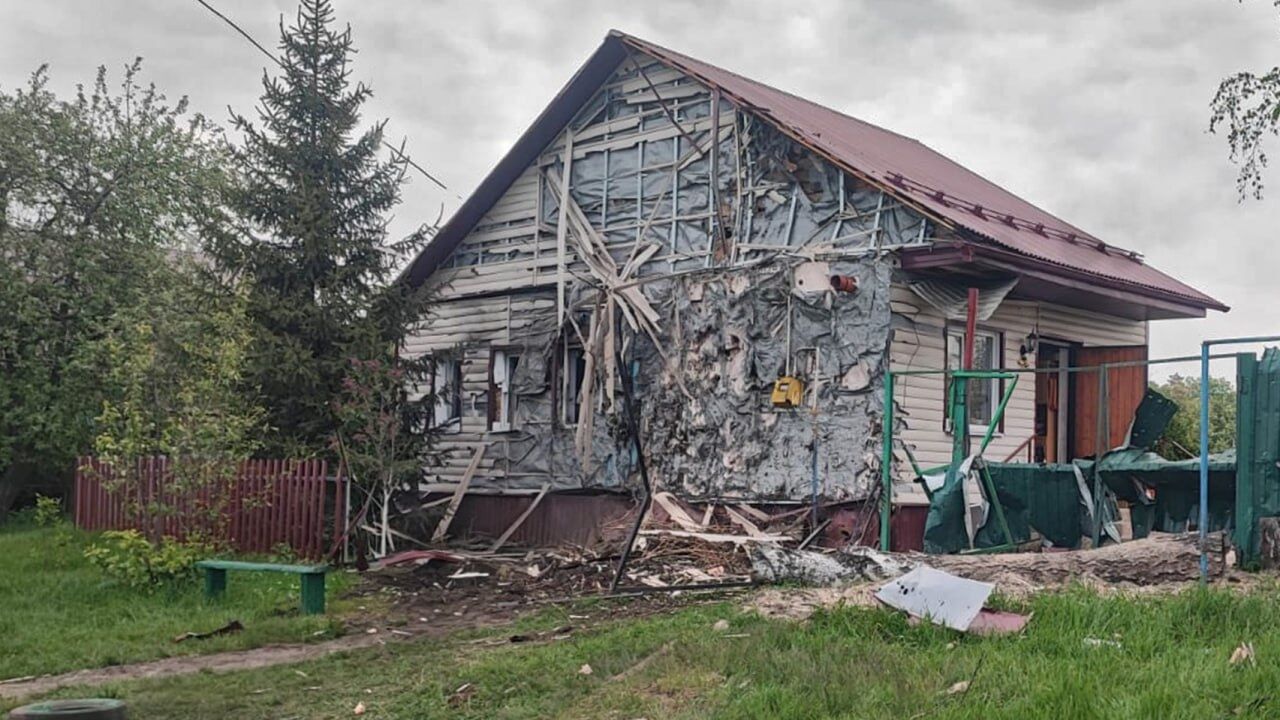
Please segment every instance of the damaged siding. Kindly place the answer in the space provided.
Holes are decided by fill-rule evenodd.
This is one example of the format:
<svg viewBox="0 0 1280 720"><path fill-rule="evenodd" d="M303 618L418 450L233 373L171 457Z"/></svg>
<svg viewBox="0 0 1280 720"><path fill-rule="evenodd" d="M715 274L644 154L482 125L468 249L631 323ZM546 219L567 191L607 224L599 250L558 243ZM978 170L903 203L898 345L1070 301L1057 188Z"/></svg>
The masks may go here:
<svg viewBox="0 0 1280 720"><path fill-rule="evenodd" d="M676 72L649 61L642 70L629 59L503 196L428 282L439 291L407 351L463 358L463 415L459 429L442 437L440 462L429 469L438 482L457 482L478 448L486 453L470 486L479 492L628 487L636 464L617 414L621 404L618 372L631 372L641 405L644 448L655 484L694 497L801 501L816 491L829 498L862 498L875 481L880 413L879 382L889 344L891 249L928 242L929 226L919 215L874 188L845 175L774 129ZM489 429L491 359L496 350L520 358L513 375L514 423L508 432ZM807 385L800 408L775 409L769 396L777 377L797 376ZM568 388L563 367L574 352L585 358L587 382ZM857 292L834 292L828 278L834 274L856 278ZM577 422L564 415L565 394L581 398ZM614 368L618 350L629 366Z"/></svg>
<svg viewBox="0 0 1280 720"><path fill-rule="evenodd" d="M1050 304L1005 299L988 321L979 323L979 327L1002 333L1003 340L1003 368L1018 368L1020 359L1019 348L1026 335L1038 326L1040 337L1092 346L1143 345L1147 342L1146 322L1104 315ZM906 428L900 435L909 445L923 468L948 463L951 455L951 435L943 430L944 402L944 378L940 375L901 377L895 389L895 399L905 414ZM894 329L892 347L892 363L895 370L945 368L944 328L947 323L939 312L904 286L895 283L893 290ZM1035 382L1028 374L1020 378L1007 409L1003 429L990 445L987 455L990 460L1002 461L1034 433ZM1025 449L1014 460L1026 458ZM1036 359L1032 356L1028 360L1032 368Z"/></svg>

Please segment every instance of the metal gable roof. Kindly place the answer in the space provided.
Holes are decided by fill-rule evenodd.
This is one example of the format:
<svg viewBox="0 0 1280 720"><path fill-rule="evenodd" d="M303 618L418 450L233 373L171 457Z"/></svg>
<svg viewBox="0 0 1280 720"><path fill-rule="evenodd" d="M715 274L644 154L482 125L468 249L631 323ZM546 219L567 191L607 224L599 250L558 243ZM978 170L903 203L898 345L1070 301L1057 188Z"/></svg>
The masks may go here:
<svg viewBox="0 0 1280 720"><path fill-rule="evenodd" d="M772 87L624 33L612 31L598 49L443 230L432 246L446 240L445 254L457 244L484 211L564 125L578 106L625 56L627 45L718 89L748 111L765 118L796 139L847 170L881 186L945 222L1020 255L1107 280L1120 285L1153 291L1196 307L1227 310L1221 302L1144 263L1138 254L1111 246L992 183L918 141L865 122ZM468 207L475 200L484 207ZM411 268L410 277L420 274Z"/></svg>

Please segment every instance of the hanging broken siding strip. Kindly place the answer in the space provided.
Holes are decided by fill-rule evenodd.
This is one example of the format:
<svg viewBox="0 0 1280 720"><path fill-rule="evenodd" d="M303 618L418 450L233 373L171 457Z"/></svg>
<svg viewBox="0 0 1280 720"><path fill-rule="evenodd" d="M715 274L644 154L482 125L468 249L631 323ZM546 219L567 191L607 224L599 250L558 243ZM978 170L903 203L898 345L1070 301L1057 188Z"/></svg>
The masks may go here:
<svg viewBox="0 0 1280 720"><path fill-rule="evenodd" d="M572 170L573 146L573 135L566 133L566 148L561 160L562 176L558 179L559 187L556 195L559 211L556 233L557 265L556 287L557 295L557 318L559 323L563 323L565 316L565 289L567 266L566 258L568 225L568 204L562 200L569 195L569 181ZM557 182L557 179L550 177L544 170L544 174L550 182Z"/></svg>

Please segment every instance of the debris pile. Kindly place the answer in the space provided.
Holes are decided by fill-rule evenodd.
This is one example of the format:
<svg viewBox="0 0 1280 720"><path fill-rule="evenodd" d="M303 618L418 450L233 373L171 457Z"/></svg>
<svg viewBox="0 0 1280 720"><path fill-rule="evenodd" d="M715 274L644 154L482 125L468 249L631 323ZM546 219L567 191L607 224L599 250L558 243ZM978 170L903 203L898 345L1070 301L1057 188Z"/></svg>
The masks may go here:
<svg viewBox="0 0 1280 720"><path fill-rule="evenodd" d="M804 526L807 509L793 510L772 514L750 505L706 503L701 509L687 505L669 492L658 492L640 525L622 581L626 584L662 588L673 588L690 584L745 583L752 580L752 565L749 553L752 548L779 546L798 543Z"/></svg>
<svg viewBox="0 0 1280 720"><path fill-rule="evenodd" d="M746 504L713 503L697 506L660 491L653 498L635 536L623 576L615 578L621 559L620 549L635 522L635 515L621 517L601 529L600 537L609 539L595 546L524 550L509 545L495 552L491 543L478 541L442 549L414 549L388 555L371 564L371 583L395 592L399 601L437 619L512 616L528 605L608 593L616 578L620 594L678 594L680 590L743 586L754 582L752 548L794 548L802 544L810 508L790 508L772 513Z"/></svg>

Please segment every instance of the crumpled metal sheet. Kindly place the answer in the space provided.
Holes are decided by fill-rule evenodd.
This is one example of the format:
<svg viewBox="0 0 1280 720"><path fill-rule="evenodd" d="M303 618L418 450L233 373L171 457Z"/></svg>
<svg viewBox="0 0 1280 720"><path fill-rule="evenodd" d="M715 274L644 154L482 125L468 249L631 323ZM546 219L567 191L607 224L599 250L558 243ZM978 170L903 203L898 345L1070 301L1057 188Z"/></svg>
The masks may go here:
<svg viewBox="0 0 1280 720"><path fill-rule="evenodd" d="M921 566L881 587L875 594L876 598L887 605L916 617L960 631L967 631L982 609L994 588L993 584L961 578L927 566Z"/></svg>

